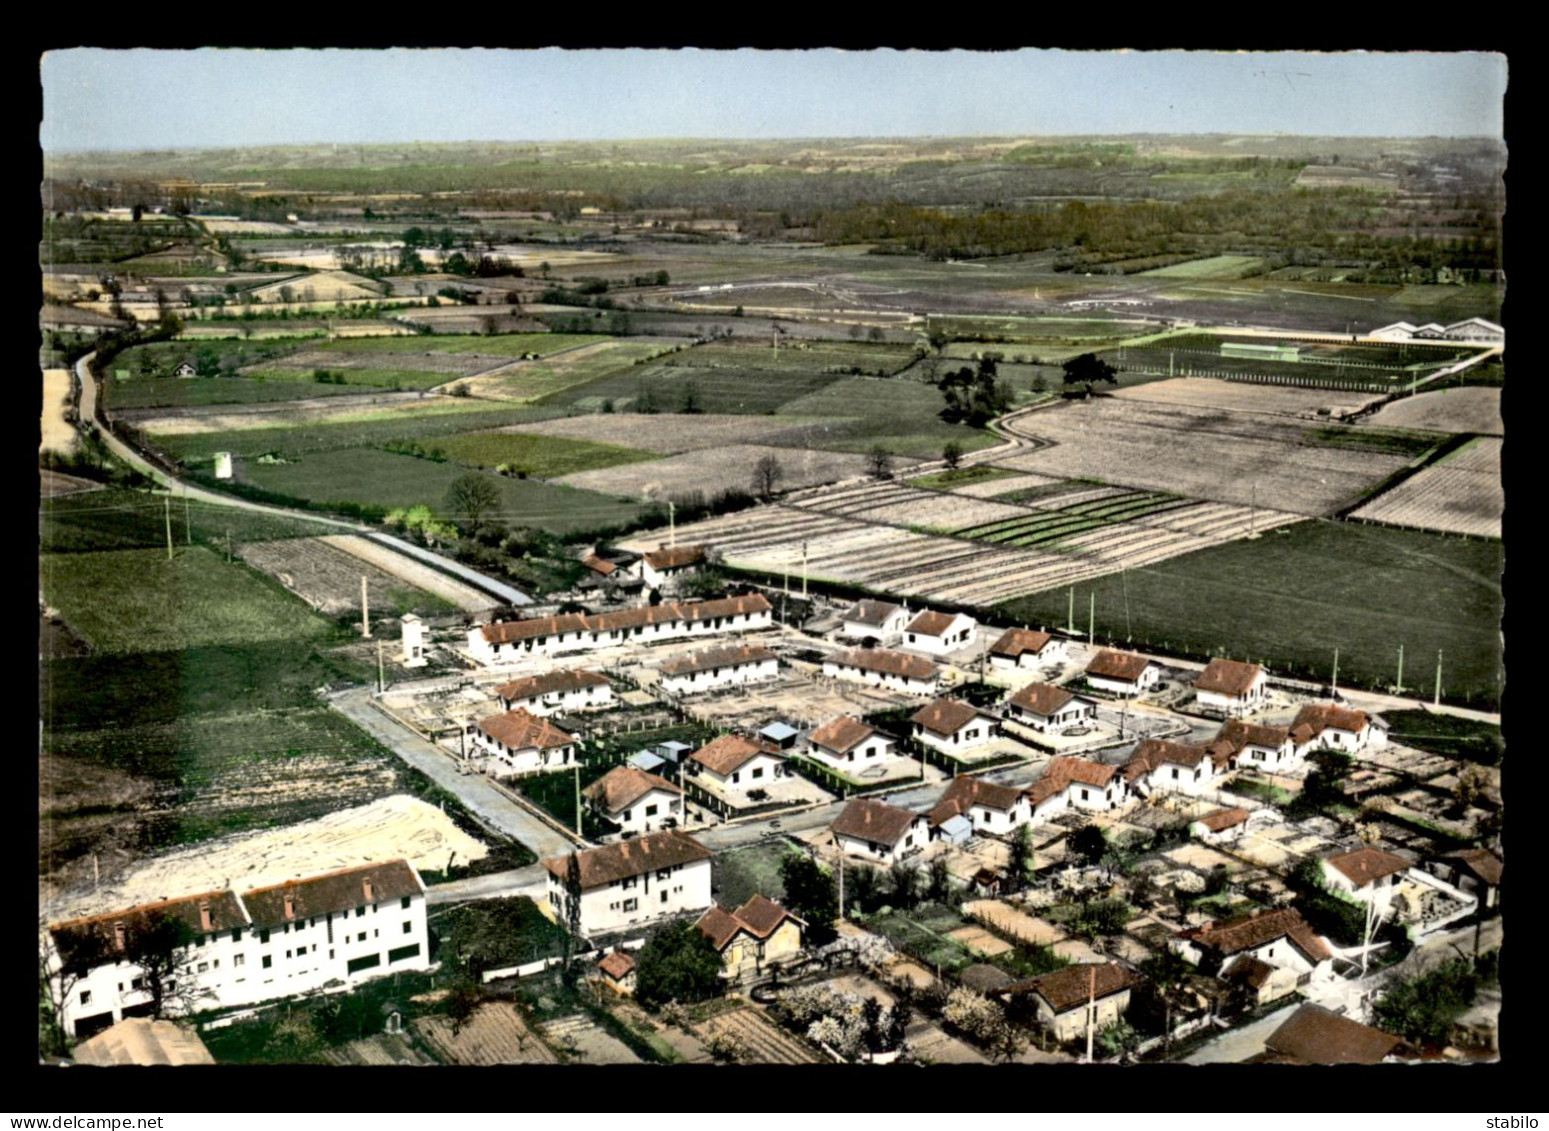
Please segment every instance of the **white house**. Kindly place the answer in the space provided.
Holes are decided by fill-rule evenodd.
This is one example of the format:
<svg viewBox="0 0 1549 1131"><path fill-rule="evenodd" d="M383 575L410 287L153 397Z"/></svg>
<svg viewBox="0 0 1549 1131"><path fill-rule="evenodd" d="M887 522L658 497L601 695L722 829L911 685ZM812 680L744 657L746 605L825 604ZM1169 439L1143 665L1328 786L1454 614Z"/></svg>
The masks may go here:
<svg viewBox="0 0 1549 1131"><path fill-rule="evenodd" d="M688 637L759 630L773 626L772 607L764 595L756 593L705 601L668 603L617 610L596 614L569 614L496 622L469 629L469 655L484 664L507 663L538 654L564 654L630 643L644 643Z"/></svg>
<svg viewBox="0 0 1549 1131"><path fill-rule="evenodd" d="M683 822L682 789L661 777L627 765L615 767L581 792L593 810L625 831L637 834L649 833L661 829L668 818L674 819L681 826Z"/></svg>
<svg viewBox="0 0 1549 1131"><path fill-rule="evenodd" d="M841 852L886 865L907 859L924 851L931 835L926 816L867 798L858 798L850 801L830 827Z"/></svg>
<svg viewBox="0 0 1549 1131"><path fill-rule="evenodd" d="M1413 337L1417 328L1415 325L1404 321L1383 326L1370 332L1367 337L1372 339L1392 341L1406 341Z"/></svg>
<svg viewBox="0 0 1549 1131"><path fill-rule="evenodd" d="M936 699L922 707L910 717L914 739L947 753L956 753L983 745L996 737L999 732L999 719L963 702L949 699Z"/></svg>
<svg viewBox="0 0 1549 1131"><path fill-rule="evenodd" d="M1217 734L1207 745L1218 764L1224 764L1232 768L1254 768L1271 772L1295 770L1304 765L1304 760L1290 736L1290 727L1260 725L1240 719L1228 719Z"/></svg>
<svg viewBox="0 0 1549 1131"><path fill-rule="evenodd" d="M1140 742L1121 770L1130 789L1145 795L1158 791L1197 793L1209 789L1222 768L1205 745L1187 744L1155 739L1145 739Z"/></svg>
<svg viewBox="0 0 1549 1131"><path fill-rule="evenodd" d="M521 709L480 720L469 730L475 752L482 755L484 772L497 778L569 768L578 761L578 744L576 738L541 717Z"/></svg>
<svg viewBox="0 0 1549 1131"><path fill-rule="evenodd" d="M1122 696L1141 695L1160 682L1161 670L1159 665L1143 656L1111 650L1102 650L1089 664L1085 672L1087 682L1094 689Z"/></svg>
<svg viewBox="0 0 1549 1131"><path fill-rule="evenodd" d="M633 927L659 918L703 909L711 905L711 851L679 830L653 833L608 845L546 860L550 904L558 924L568 924L574 889L579 889L579 926L583 935L592 936Z"/></svg>
<svg viewBox="0 0 1549 1131"><path fill-rule="evenodd" d="M1099 812L1121 808L1130 800L1128 787L1119 767L1072 756L1058 756L1051 760L1041 777L1025 790L1030 806L1030 819L1035 823L1041 823L1062 812L1074 809Z"/></svg>
<svg viewBox="0 0 1549 1131"><path fill-rule="evenodd" d="M977 626L974 619L960 613L944 613L927 610L918 614L904 629L903 646L938 656L942 656L972 644L976 637Z"/></svg>
<svg viewBox="0 0 1549 1131"><path fill-rule="evenodd" d="M1387 743L1386 725L1362 711L1331 704L1309 704L1301 708L1289 728L1289 733L1299 755L1303 757L1315 751L1330 749L1353 754L1371 745L1381 747Z"/></svg>
<svg viewBox="0 0 1549 1131"><path fill-rule="evenodd" d="M1219 658L1211 660L1194 682L1197 709L1201 712L1228 715L1246 713L1263 706L1268 700L1267 676L1260 665Z"/></svg>
<svg viewBox="0 0 1549 1131"><path fill-rule="evenodd" d="M1095 724L1097 704L1095 700L1079 695L1065 688L1045 683L1029 683L1008 699L1003 709L1006 717L1042 733L1058 733L1079 725Z"/></svg>
<svg viewBox="0 0 1549 1131"><path fill-rule="evenodd" d="M1064 659L1068 655L1065 641L1048 633L1024 628L1012 628L1003 633L989 649L989 662L992 667L1005 670L1036 667L1047 662Z"/></svg>
<svg viewBox="0 0 1549 1131"><path fill-rule="evenodd" d="M556 671L524 678L498 686L495 693L507 711L520 709L541 716L612 707L616 701L611 681L599 673L579 669Z"/></svg>
<svg viewBox="0 0 1549 1131"><path fill-rule="evenodd" d="M1132 989L1143 981L1137 974L1115 961L1100 964L1073 964L1033 978L1013 983L995 991L993 996L1002 1000L1025 994L1032 995L1037 1022L1058 1041L1063 1043L1083 1041L1089 1029L1097 1032L1121 1020L1129 1007Z"/></svg>
<svg viewBox="0 0 1549 1131"><path fill-rule="evenodd" d="M663 662L659 668L662 689L677 695L695 694L726 686L775 680L779 678L778 660L774 653L761 645L735 645L702 650Z"/></svg>
<svg viewBox="0 0 1549 1131"><path fill-rule="evenodd" d="M641 578L649 589L660 590L674 585L705 562L705 548L699 544L671 547L663 547L642 554L638 563Z"/></svg>
<svg viewBox="0 0 1549 1131"><path fill-rule="evenodd" d="M1396 881L1413 866L1412 862L1402 857L1368 846L1322 859L1323 882L1330 890L1364 903L1373 903L1379 911L1386 912L1392 902Z"/></svg>
<svg viewBox="0 0 1549 1131"><path fill-rule="evenodd" d="M1191 822L1188 828L1190 835L1209 845L1214 845L1233 842L1240 838L1247 829L1251 814L1248 809L1237 807L1217 809Z"/></svg>
<svg viewBox="0 0 1549 1131"><path fill-rule="evenodd" d="M850 680L917 695L934 695L940 687L941 671L936 665L920 657L881 649L853 649L844 653L827 657L823 662L823 673L826 677Z"/></svg>
<svg viewBox="0 0 1549 1131"><path fill-rule="evenodd" d="M1318 936L1295 909L1283 908L1262 911L1181 931L1171 939L1168 946L1206 975L1231 978L1234 966L1251 960L1271 969L1271 978L1260 978L1261 971L1250 971L1260 984L1255 990L1262 1001L1292 993L1303 980L1328 977L1332 971L1333 955L1324 939Z"/></svg>
<svg viewBox="0 0 1549 1131"><path fill-rule="evenodd" d="M863 599L852 606L841 615L840 636L861 640L870 639L880 642L890 642L900 635L911 618L906 607L875 599Z"/></svg>
<svg viewBox="0 0 1549 1131"><path fill-rule="evenodd" d="M401 618L401 635L403 651L401 661L405 667L416 668L425 666L428 662L425 655L427 640L426 626L421 618L410 612Z"/></svg>
<svg viewBox="0 0 1549 1131"><path fill-rule="evenodd" d="M807 741L807 754L817 761L852 776L865 767L895 764L899 758L894 740L890 736L851 716L839 716L813 731Z"/></svg>
<svg viewBox="0 0 1549 1131"><path fill-rule="evenodd" d="M722 795L744 795L750 790L766 786L787 774L787 760L767 743L735 734L728 734L715 739L689 756L685 764L686 771L692 779Z"/></svg>
<svg viewBox="0 0 1549 1131"><path fill-rule="evenodd" d="M148 1016L153 1008L142 967L129 959L141 934L167 916L184 923L190 938L166 987L167 1012L233 1007L315 992L331 982L350 985L381 975L430 968L423 885L414 868L402 859L352 868L253 890L239 896L231 890L209 892L51 925L47 931L50 967L56 990L68 990L62 1010L67 1032L86 1037L129 1016Z"/></svg>
<svg viewBox="0 0 1549 1131"><path fill-rule="evenodd" d="M1442 335L1448 340L1495 345L1504 344L1504 327L1482 318L1475 317L1447 325Z"/></svg>
<svg viewBox="0 0 1549 1131"><path fill-rule="evenodd" d="M927 822L934 831L956 816L968 817L974 833L982 835L1007 835L1030 820L1031 810L1025 791L1014 787L1001 786L972 776L960 775L955 777L935 806L927 814Z"/></svg>

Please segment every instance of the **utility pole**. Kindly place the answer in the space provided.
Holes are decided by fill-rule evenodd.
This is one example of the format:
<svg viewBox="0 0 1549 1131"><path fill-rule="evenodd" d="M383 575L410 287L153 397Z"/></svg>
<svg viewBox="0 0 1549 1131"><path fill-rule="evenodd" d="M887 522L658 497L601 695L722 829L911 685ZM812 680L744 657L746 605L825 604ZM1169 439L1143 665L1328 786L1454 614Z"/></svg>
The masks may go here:
<svg viewBox="0 0 1549 1131"><path fill-rule="evenodd" d="M185 503L185 538L188 545L192 546L191 523L191 511L188 493L185 487L184 497Z"/></svg>
<svg viewBox="0 0 1549 1131"><path fill-rule="evenodd" d="M1069 590L1069 601L1067 625L1067 631L1073 635L1075 631L1074 624L1074 589L1072 585Z"/></svg>
<svg viewBox="0 0 1549 1131"><path fill-rule="evenodd" d="M1249 541L1258 537L1255 529L1256 523L1256 480L1252 486L1250 509L1250 532L1248 536Z"/></svg>
<svg viewBox="0 0 1549 1131"><path fill-rule="evenodd" d="M578 838L584 839L582 827L581 789L579 777L580 764L576 763L575 768L574 781L576 813L576 834Z"/></svg>
<svg viewBox="0 0 1549 1131"><path fill-rule="evenodd" d="M1337 687L1338 665L1339 650L1337 645L1334 650L1333 671L1331 682L1331 698L1337 698Z"/></svg>
<svg viewBox="0 0 1549 1131"><path fill-rule="evenodd" d="M670 500L668 501L669 519L669 548L675 548L675 504Z"/></svg>
<svg viewBox="0 0 1549 1131"><path fill-rule="evenodd" d="M845 896L844 877L844 858L842 849L839 858L839 918L844 919Z"/></svg>
<svg viewBox="0 0 1549 1131"><path fill-rule="evenodd" d="M1438 649L1437 666L1433 705L1439 707L1440 703L1442 663L1442 650Z"/></svg>
<svg viewBox="0 0 1549 1131"><path fill-rule="evenodd" d="M173 549L170 514L170 494L164 497L164 508L168 559L170 562L173 558Z"/></svg>
<svg viewBox="0 0 1549 1131"><path fill-rule="evenodd" d="M377 649L379 685L379 694L385 693L385 672L383 656L383 643L379 640Z"/></svg>
<svg viewBox="0 0 1549 1131"><path fill-rule="evenodd" d="M1089 647L1092 646L1095 638L1095 590L1090 594L1089 617L1089 626L1088 641Z"/></svg>
<svg viewBox="0 0 1549 1131"><path fill-rule="evenodd" d="M806 540L802 541L802 597L804 601L808 598L808 544Z"/></svg>
<svg viewBox="0 0 1549 1131"><path fill-rule="evenodd" d="M1089 969L1089 1000L1087 1012L1087 1035L1085 1063L1093 1063L1093 1055L1095 1016L1095 964Z"/></svg>
<svg viewBox="0 0 1549 1131"><path fill-rule="evenodd" d="M1402 643L1398 649L1397 683L1395 687L1394 694L1399 695L1403 693L1402 677L1403 665L1403 657L1404 649Z"/></svg>
<svg viewBox="0 0 1549 1131"><path fill-rule="evenodd" d="M362 574L361 579L361 629L363 638L370 638L368 596L368 588L367 575Z"/></svg>
<svg viewBox="0 0 1549 1131"><path fill-rule="evenodd" d="M232 559L232 540L230 527L228 527L226 531L226 542L227 556L228 564Z"/></svg>

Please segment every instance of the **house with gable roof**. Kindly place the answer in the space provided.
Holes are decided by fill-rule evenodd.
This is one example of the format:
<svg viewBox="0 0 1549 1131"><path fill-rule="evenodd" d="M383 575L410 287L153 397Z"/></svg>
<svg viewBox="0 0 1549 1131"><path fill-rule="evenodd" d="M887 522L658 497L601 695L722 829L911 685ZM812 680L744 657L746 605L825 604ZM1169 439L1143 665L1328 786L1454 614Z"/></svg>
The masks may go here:
<svg viewBox="0 0 1549 1131"><path fill-rule="evenodd" d="M1086 681L1093 689L1127 697L1144 694L1160 682L1162 669L1157 663L1137 654L1104 649L1089 662L1085 672Z"/></svg>
<svg viewBox="0 0 1549 1131"><path fill-rule="evenodd" d="M926 816L869 798L858 798L850 801L830 827L840 851L888 866L922 852L931 837Z"/></svg>
<svg viewBox="0 0 1549 1131"><path fill-rule="evenodd" d="M861 640L872 639L882 644L896 640L912 618L906 606L875 599L862 599L841 614L839 635L847 638Z"/></svg>
<svg viewBox="0 0 1549 1131"><path fill-rule="evenodd" d="M1129 1006L1132 990L1144 981L1138 974L1117 962L1074 964L993 990L992 996L1003 1001L1022 995L1032 995L1037 1023L1061 1043L1078 1041L1084 1038L1089 1028L1098 1031L1121 1020Z"/></svg>
<svg viewBox="0 0 1549 1131"><path fill-rule="evenodd" d="M974 833L980 835L1007 835L1031 819L1031 810L1025 791L1014 787L1002 786L970 775L960 775L954 778L935 806L926 815L928 824L933 832L958 815L967 818Z"/></svg>
<svg viewBox="0 0 1549 1131"><path fill-rule="evenodd" d="M1064 659L1067 654L1065 641L1049 633L1025 628L1012 628L1005 631L989 648L989 662L991 667L1004 670L1016 670L1036 667L1040 664Z"/></svg>
<svg viewBox="0 0 1549 1131"><path fill-rule="evenodd" d="M1312 1002L1305 1002L1265 1040L1265 1051L1244 1063L1315 1065L1368 1065L1414 1059L1416 1051L1401 1038L1356 1021Z"/></svg>
<svg viewBox="0 0 1549 1131"><path fill-rule="evenodd" d="M1316 934L1294 907L1261 911L1180 931L1169 941L1169 947L1205 974L1246 985L1254 1001L1265 1002L1287 995L1313 979L1331 976L1333 954L1326 941Z"/></svg>
<svg viewBox="0 0 1549 1131"><path fill-rule="evenodd" d="M771 965L778 965L798 955L802 951L806 921L767 897L757 893L735 910L730 911L713 904L695 924L696 928L708 938L722 956L722 978L734 980L760 975Z"/></svg>
<svg viewBox="0 0 1549 1131"><path fill-rule="evenodd" d="M1261 665L1217 658L1211 661L1196 678L1193 685L1196 697L1195 706L1200 713L1226 716L1246 713L1262 707L1268 700L1267 677Z"/></svg>
<svg viewBox="0 0 1549 1131"><path fill-rule="evenodd" d="M828 677L879 686L915 695L935 695L940 688L942 671L933 663L919 656L877 648L856 648L843 653L827 656L823 662L823 676Z"/></svg>
<svg viewBox="0 0 1549 1131"><path fill-rule="evenodd" d="M957 700L941 698L933 700L910 716L913 738L945 753L957 753L991 742L1000 732L1000 719L969 704Z"/></svg>
<svg viewBox="0 0 1549 1131"><path fill-rule="evenodd" d="M475 752L482 757L482 771L494 777L511 777L568 768L578 763L578 740L540 716L519 709L479 720L469 731Z"/></svg>
<svg viewBox="0 0 1549 1131"><path fill-rule="evenodd" d="M556 671L527 677L503 684L496 688L495 694L507 711L522 709L539 716L544 716L611 707L615 702L612 683L607 677L595 672L577 669Z"/></svg>
<svg viewBox="0 0 1549 1131"><path fill-rule="evenodd" d="M1387 739L1387 726L1384 721L1363 711L1330 703L1318 703L1302 706L1290 726L1289 733L1299 755L1304 757L1317 750L1333 750L1354 754L1370 745L1377 747L1385 746Z"/></svg>
<svg viewBox="0 0 1549 1131"><path fill-rule="evenodd" d="M697 694L723 687L758 682L768 682L779 678L779 663L775 654L763 645L730 645L704 649L665 661L658 667L662 689L677 695Z"/></svg>
<svg viewBox="0 0 1549 1131"><path fill-rule="evenodd" d="M1004 711L1006 718L1020 723L1042 733L1059 733L1076 726L1096 724L1096 701L1059 686L1034 682L1022 687L1005 702Z"/></svg>
<svg viewBox="0 0 1549 1131"><path fill-rule="evenodd" d="M616 766L583 790L582 795L593 811L630 833L641 834L653 832L663 827L663 822L672 818L682 825L683 815L682 789L656 774L643 771L631 765Z"/></svg>
<svg viewBox="0 0 1549 1131"><path fill-rule="evenodd" d="M1225 721L1215 737L1206 744L1217 762L1231 768L1250 768L1273 772L1293 771L1303 768L1305 760L1290 736L1290 728L1285 726L1266 726L1231 717Z"/></svg>
<svg viewBox="0 0 1549 1131"><path fill-rule="evenodd" d="M1359 848L1321 859L1323 882L1331 890L1346 897L1375 905L1383 913L1391 906L1397 882L1415 865L1409 859L1366 845Z"/></svg>
<svg viewBox="0 0 1549 1131"><path fill-rule="evenodd" d="M977 622L963 613L946 613L927 610L921 612L904 627L902 646L936 656L942 656L972 644L976 638Z"/></svg>
<svg viewBox="0 0 1549 1131"><path fill-rule="evenodd" d="M1129 788L1145 796L1158 791L1167 791L1193 794L1212 788L1212 784L1224 767L1206 745L1174 742L1149 738L1141 741L1121 769Z"/></svg>
<svg viewBox="0 0 1549 1131"><path fill-rule="evenodd" d="M891 736L852 716L839 716L814 730L807 739L807 754L815 760L851 776L865 767L894 764L900 759L895 742Z"/></svg>
<svg viewBox="0 0 1549 1131"><path fill-rule="evenodd" d="M787 759L769 742L736 734L727 734L713 740L689 756L685 763L685 769L690 779L724 797L744 796L751 790L766 786L787 774Z"/></svg>
<svg viewBox="0 0 1549 1131"><path fill-rule="evenodd" d="M1128 786L1119 767L1074 756L1057 756L1051 760L1041 777L1024 790L1030 804L1030 819L1035 823L1041 823L1069 810L1104 811L1121 808L1130 800Z"/></svg>
<svg viewBox="0 0 1549 1131"><path fill-rule="evenodd" d="M653 833L612 844L544 860L550 904L558 923L568 923L575 888L579 889L578 919L582 935L590 936L612 932L681 913L700 910L711 905L711 851L679 830ZM575 861L575 879L570 879L572 857Z"/></svg>

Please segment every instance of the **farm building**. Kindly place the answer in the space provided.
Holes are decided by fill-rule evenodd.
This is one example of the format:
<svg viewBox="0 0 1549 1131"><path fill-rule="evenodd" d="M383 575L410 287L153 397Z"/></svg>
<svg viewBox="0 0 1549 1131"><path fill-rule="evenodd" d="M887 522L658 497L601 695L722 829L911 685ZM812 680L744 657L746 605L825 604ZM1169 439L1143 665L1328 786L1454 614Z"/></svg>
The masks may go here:
<svg viewBox="0 0 1549 1131"><path fill-rule="evenodd" d="M172 376L179 378L193 378L197 376L197 369L191 362L185 360L178 364L172 372Z"/></svg>
<svg viewBox="0 0 1549 1131"><path fill-rule="evenodd" d="M1359 1022L1311 1002L1304 1002L1295 1013L1265 1039L1265 1052L1251 1059L1256 1063L1281 1063L1307 1065L1375 1064L1412 1059L1414 1052L1403 1039Z"/></svg>
<svg viewBox="0 0 1549 1131"><path fill-rule="evenodd" d="M935 806L925 816L933 832L955 817L967 817L974 833L984 835L1008 834L1030 820L1031 812L1025 792L1015 787L1001 786L972 776L960 775L955 777Z"/></svg>
<svg viewBox="0 0 1549 1131"><path fill-rule="evenodd" d="M679 830L653 833L605 846L545 860L550 905L558 922L568 923L573 886L579 888L578 920L582 934L588 936L619 930L664 917L702 909L711 905L711 851Z"/></svg>
<svg viewBox="0 0 1549 1131"><path fill-rule="evenodd" d="M1039 1024L1059 1042L1072 1042L1084 1039L1089 1030L1097 1031L1121 1021L1129 1006L1132 989L1144 979L1119 963L1110 961L1102 964L1074 964L1027 980L1015 982L992 993L1002 1001L1025 994L1032 995Z"/></svg>
<svg viewBox="0 0 1549 1131"><path fill-rule="evenodd" d="M905 626L903 645L909 648L940 656L970 645L976 637L977 626L973 619L961 613L948 614L928 610L920 613Z"/></svg>
<svg viewBox="0 0 1549 1131"><path fill-rule="evenodd" d="M1413 337L1417 327L1413 324L1403 321L1381 327L1370 332L1367 337L1372 339L1388 341L1405 341Z"/></svg>
<svg viewBox="0 0 1549 1131"><path fill-rule="evenodd" d="M598 961L596 968L598 982L620 996L634 996L637 980L638 964L634 956L623 950L617 949L611 951Z"/></svg>
<svg viewBox="0 0 1549 1131"><path fill-rule="evenodd" d="M1140 695L1160 681L1161 667L1144 656L1104 649L1090 662L1085 673L1087 683L1094 689L1124 696Z"/></svg>
<svg viewBox="0 0 1549 1131"><path fill-rule="evenodd" d="M1225 921L1218 921L1177 932L1168 946L1205 974L1230 980L1239 964L1247 964L1247 969L1237 971L1238 978L1247 978L1258 1001L1269 1001L1290 994L1307 981L1332 975L1333 954L1324 939L1318 936L1293 907L1260 911ZM1250 964L1257 963L1267 971Z"/></svg>
<svg viewBox="0 0 1549 1131"><path fill-rule="evenodd" d="M662 663L659 668L662 688L675 695L697 694L720 687L757 682L765 682L779 678L779 663L774 653L761 645L732 645L694 652Z"/></svg>
<svg viewBox="0 0 1549 1131"><path fill-rule="evenodd" d="M875 599L863 599L841 614L839 634L844 637L863 640L872 639L881 643L890 643L903 632L911 617L906 607Z"/></svg>
<svg viewBox="0 0 1549 1131"><path fill-rule="evenodd" d="M1303 765L1303 760L1290 736L1290 728L1283 726L1267 726L1232 718L1225 722L1215 737L1207 745L1216 759L1232 768L1247 767L1276 771L1297 769Z"/></svg>
<svg viewBox="0 0 1549 1131"><path fill-rule="evenodd" d="M1051 760L1041 777L1025 790L1030 806L1030 816L1034 823L1040 823L1071 809L1102 811L1120 808L1129 801L1128 787L1119 767L1072 756L1058 756Z"/></svg>
<svg viewBox="0 0 1549 1131"><path fill-rule="evenodd" d="M1485 848L1473 848L1459 851L1428 861L1425 866L1427 871L1478 899L1480 908L1492 908L1498 905L1500 887L1503 871L1503 861L1499 855Z"/></svg>
<svg viewBox="0 0 1549 1131"><path fill-rule="evenodd" d="M638 560L639 577L650 590L660 591L674 587L704 563L706 559L705 548L701 545L686 545L673 547L662 546L657 550L643 553Z"/></svg>
<svg viewBox="0 0 1549 1131"><path fill-rule="evenodd" d="M953 753L979 746L994 739L999 732L999 719L963 702L949 699L935 699L910 716L913 738L946 753Z"/></svg>
<svg viewBox="0 0 1549 1131"><path fill-rule="evenodd" d="M787 775L786 759L765 742L734 734L727 734L715 739L689 756L685 763L685 770L691 780L722 795L745 795L749 790L759 788Z"/></svg>
<svg viewBox="0 0 1549 1131"><path fill-rule="evenodd" d="M129 1017L149 1016L153 1008L141 966L130 957L166 917L181 922L191 940L181 951L184 967L175 975L166 1006L175 1014L189 997L174 984L198 994L197 1009L228 1008L313 992L334 981L349 986L384 974L429 968L423 883L414 868L401 858L238 893L230 890L212 891L51 925L46 938L48 968L60 989L69 988L62 1013L67 1032L86 1038ZM80 964L86 972L68 988L58 983L63 964Z"/></svg>
<svg viewBox="0 0 1549 1131"><path fill-rule="evenodd" d="M406 613L401 619L401 633L402 653L400 659L405 667L414 668L425 666L428 662L425 656L428 632L424 620L413 613ZM229 471L229 455L227 461Z"/></svg>
<svg viewBox="0 0 1549 1131"><path fill-rule="evenodd" d="M578 761L578 747L576 738L537 715L520 709L480 720L468 730L475 748L483 755L483 772L495 777L507 777L530 773L547 772L570 767Z"/></svg>
<svg viewBox="0 0 1549 1131"><path fill-rule="evenodd" d="M806 922L772 900L756 893L733 912L713 904L695 924L696 928L708 938L722 956L722 977L733 980L760 975L769 965L779 964L801 953Z"/></svg>
<svg viewBox="0 0 1549 1131"><path fill-rule="evenodd" d="M830 827L841 852L885 865L906 859L923 851L930 837L929 827L925 816L865 797L850 801Z"/></svg>
<svg viewBox="0 0 1549 1131"><path fill-rule="evenodd" d="M1504 344L1504 327L1482 318L1475 317L1451 324L1446 327L1443 335L1447 340L1496 345Z"/></svg>
<svg viewBox="0 0 1549 1131"><path fill-rule="evenodd" d="M1065 642L1049 633L1022 628L1012 628L1003 633L989 649L989 659L991 666L1000 669L1011 669L1035 667L1043 663L1064 658L1066 654Z"/></svg>
<svg viewBox="0 0 1549 1131"><path fill-rule="evenodd" d="M1263 705L1267 699L1267 676L1260 665L1219 658L1210 661L1194 682L1197 710L1203 713L1227 715L1246 713Z"/></svg>
<svg viewBox="0 0 1549 1131"><path fill-rule="evenodd" d="M1308 704L1300 709L1289 729L1289 735L1299 755L1304 757L1312 751L1330 749L1352 754L1370 745L1378 747L1386 744L1386 725L1381 719L1369 716L1365 712L1332 704Z"/></svg>
<svg viewBox="0 0 1549 1131"><path fill-rule="evenodd" d="M1145 739L1140 742L1121 769L1130 788L1144 795L1159 791L1197 793L1208 788L1221 768L1205 745L1179 743L1156 739Z"/></svg>
<svg viewBox="0 0 1549 1131"><path fill-rule="evenodd" d="M1281 362L1299 362L1301 358L1300 346L1280 343L1258 343L1222 342L1220 348L1220 356L1224 358L1233 358L1267 360Z"/></svg>
<svg viewBox="0 0 1549 1131"><path fill-rule="evenodd" d="M807 741L807 754L822 763L852 775L857 768L891 764L897 760L896 744L890 736L851 716L841 716L826 723L812 732Z"/></svg>
<svg viewBox="0 0 1549 1131"><path fill-rule="evenodd" d="M823 662L823 676L877 685L911 694L934 695L940 686L941 673L937 666L919 657L880 649L855 649L844 653L827 657Z"/></svg>
<svg viewBox="0 0 1549 1131"><path fill-rule="evenodd" d="M1042 683L1031 683L1021 689L1008 699L1004 707L1005 717L1043 733L1057 733L1078 725L1090 725L1095 721L1097 705L1095 701L1058 686Z"/></svg>
<svg viewBox="0 0 1549 1131"><path fill-rule="evenodd" d="M496 694L507 711L522 709L536 715L545 716L613 706L615 700L611 680L597 673L580 669L549 672L506 683L496 688Z"/></svg>
<svg viewBox="0 0 1549 1131"><path fill-rule="evenodd" d="M583 796L594 812L619 826L622 830L637 834L651 833L663 827L662 823L670 817L682 822L682 789L654 774L627 765L615 767L583 790Z"/></svg>
<svg viewBox="0 0 1549 1131"><path fill-rule="evenodd" d="M1392 902L1397 880L1413 866L1409 859L1368 846L1322 859L1323 882L1330 890L1361 902L1375 904L1379 911L1387 911Z"/></svg>
<svg viewBox="0 0 1549 1131"><path fill-rule="evenodd" d="M483 664L506 663L528 655L586 651L595 648L720 633L750 631L772 626L772 606L761 593L697 602L670 603L594 614L564 614L479 625L469 630L469 655Z"/></svg>

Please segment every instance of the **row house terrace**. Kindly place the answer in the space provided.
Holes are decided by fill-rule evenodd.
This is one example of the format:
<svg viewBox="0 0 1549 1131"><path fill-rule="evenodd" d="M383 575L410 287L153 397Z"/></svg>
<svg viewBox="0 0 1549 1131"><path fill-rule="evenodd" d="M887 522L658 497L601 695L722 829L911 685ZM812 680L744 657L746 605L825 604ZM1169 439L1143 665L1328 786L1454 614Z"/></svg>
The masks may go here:
<svg viewBox="0 0 1549 1131"><path fill-rule="evenodd" d="M595 672L577 669L556 671L515 680L498 686L495 693L506 711L521 709L535 715L545 716L612 707L616 701L612 683L607 677Z"/></svg>
<svg viewBox="0 0 1549 1131"><path fill-rule="evenodd" d="M760 645L734 645L704 649L665 661L658 667L662 689L677 696L701 693L723 687L777 680L779 676L779 663L775 653Z"/></svg>
<svg viewBox="0 0 1549 1131"><path fill-rule="evenodd" d="M711 890L712 852L693 838L675 830L636 837L619 843L546 860L549 900L557 922L565 926L578 898L577 917L582 935L591 936L621 930L668 916L705 909L713 904Z"/></svg>
<svg viewBox="0 0 1549 1131"><path fill-rule="evenodd" d="M765 596L757 593L698 602L667 603L593 614L574 613L485 624L468 630L469 654L480 663L496 664L513 662L529 656L581 652L607 647L773 627L772 607Z"/></svg>
<svg viewBox="0 0 1549 1131"><path fill-rule="evenodd" d="M915 695L935 695L941 685L941 669L922 657L881 649L858 648L824 658L822 670L825 677L843 679Z"/></svg>

